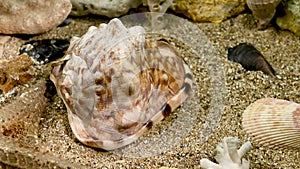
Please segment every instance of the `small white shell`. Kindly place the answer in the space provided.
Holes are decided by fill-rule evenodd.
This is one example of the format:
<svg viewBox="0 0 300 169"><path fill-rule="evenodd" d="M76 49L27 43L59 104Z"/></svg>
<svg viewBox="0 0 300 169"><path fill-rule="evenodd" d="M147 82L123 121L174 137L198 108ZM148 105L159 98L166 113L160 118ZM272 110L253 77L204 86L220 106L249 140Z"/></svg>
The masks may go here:
<svg viewBox="0 0 300 169"><path fill-rule="evenodd" d="M296 103L284 100L271 98L266 98L264 99L260 99L248 106L244 112L242 121L244 129L253 137L253 139L263 145L271 147L294 148L300 148L300 105Z"/></svg>
<svg viewBox="0 0 300 169"><path fill-rule="evenodd" d="M145 31L143 27L135 26L127 29L119 19L113 19L107 24L102 24L98 27L90 27L87 33L80 38L73 38L66 54L62 61L57 62L53 70L51 79L55 84L58 92L67 107L69 120L72 130L76 137L83 143L89 146L110 150L124 146L134 141L153 125L161 120L175 109L187 98L192 85L193 76L188 67L173 47L164 41L150 41L145 38Z"/></svg>

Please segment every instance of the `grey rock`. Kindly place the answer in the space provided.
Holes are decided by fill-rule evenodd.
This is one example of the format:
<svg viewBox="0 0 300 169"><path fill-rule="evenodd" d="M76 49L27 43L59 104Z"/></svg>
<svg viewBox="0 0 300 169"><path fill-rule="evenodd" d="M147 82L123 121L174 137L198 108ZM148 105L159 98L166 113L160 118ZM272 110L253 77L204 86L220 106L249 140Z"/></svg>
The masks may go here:
<svg viewBox="0 0 300 169"><path fill-rule="evenodd" d="M73 6L72 10L71 15L77 16L81 16L91 14L101 15L109 17L117 17L125 14L132 8L137 8L141 3L142 5L142 0L88 0L90 1L82 0L71 0Z"/></svg>

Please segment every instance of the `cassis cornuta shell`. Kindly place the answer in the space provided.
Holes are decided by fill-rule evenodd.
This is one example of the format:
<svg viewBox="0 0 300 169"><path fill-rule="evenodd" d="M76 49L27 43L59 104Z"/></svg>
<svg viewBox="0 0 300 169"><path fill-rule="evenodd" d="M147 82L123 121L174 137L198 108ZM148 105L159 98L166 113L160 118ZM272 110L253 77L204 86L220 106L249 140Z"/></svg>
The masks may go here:
<svg viewBox="0 0 300 169"><path fill-rule="evenodd" d="M246 2L248 6L252 12L255 18L257 18L259 21L259 29L263 29L266 28L274 16L276 12L276 8L281 1L282 0L246 0Z"/></svg>
<svg viewBox="0 0 300 169"><path fill-rule="evenodd" d="M300 149L300 104L284 100L272 98L263 98L265 99L260 99L248 106L244 112L242 120L243 126L247 133L256 141L262 145L270 147L280 148L285 148Z"/></svg>
<svg viewBox="0 0 300 169"><path fill-rule="evenodd" d="M145 131L161 120L186 100L192 87L193 77L191 72L178 53L171 45L163 41L157 40L150 41L145 38L145 31L143 27L135 26L127 29L119 19L113 19L107 24L101 24L98 28L93 26L80 38L72 38L70 46L63 59L55 63L51 77L56 86L58 93L63 100L67 108L69 120L72 130L76 137L83 143L90 146L107 150L112 150L127 145L134 141Z"/></svg>

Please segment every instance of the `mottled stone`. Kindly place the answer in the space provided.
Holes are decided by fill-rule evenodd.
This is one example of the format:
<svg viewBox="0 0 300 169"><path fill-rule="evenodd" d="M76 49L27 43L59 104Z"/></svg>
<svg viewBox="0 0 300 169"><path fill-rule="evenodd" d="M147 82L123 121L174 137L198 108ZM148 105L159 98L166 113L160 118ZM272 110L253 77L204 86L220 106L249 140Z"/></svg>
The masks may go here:
<svg viewBox="0 0 300 169"><path fill-rule="evenodd" d="M285 15L281 17L278 17L276 21L277 25L282 29L286 29L292 31L290 32L294 32L297 36L300 36L300 1L298 0L289 0L285 5L284 3L285 8L284 6Z"/></svg>
<svg viewBox="0 0 300 169"><path fill-rule="evenodd" d="M46 32L58 25L66 18L71 10L71 2L68 0L53 0L49 1L39 0L26 0L22 1L16 0L0 0L0 33L7 34L37 34Z"/></svg>
<svg viewBox="0 0 300 169"><path fill-rule="evenodd" d="M182 13L192 20L200 22L220 22L228 18L238 14L245 10L245 0L218 0L214 1L208 0L177 0L174 10L178 13Z"/></svg>
<svg viewBox="0 0 300 169"><path fill-rule="evenodd" d="M124 0L120 1L112 0L88 0L90 1L82 0L71 0L72 4L72 10L71 15L80 16L91 14L101 15L109 17L118 17L118 16L126 14L130 8L135 8L142 4L142 0Z"/></svg>

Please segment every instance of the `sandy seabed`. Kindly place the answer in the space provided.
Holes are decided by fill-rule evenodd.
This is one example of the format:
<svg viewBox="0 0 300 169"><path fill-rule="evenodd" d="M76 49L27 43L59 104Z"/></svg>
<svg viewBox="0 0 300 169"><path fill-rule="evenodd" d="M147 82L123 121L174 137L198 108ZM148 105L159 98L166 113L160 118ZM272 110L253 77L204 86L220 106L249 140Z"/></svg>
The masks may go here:
<svg viewBox="0 0 300 169"><path fill-rule="evenodd" d="M32 158L35 164L30 164L31 158L26 158L21 155L15 159L17 163L11 164L20 167L38 165L42 168L57 166L63 168L111 168L159 168L163 166L181 168L200 168L200 158L207 158L213 161L216 153L216 146L225 136L236 136L243 142L250 140L253 146L252 150L246 154L244 158L250 160L250 168L274 169L279 168L293 169L300 168L300 154L299 150L280 149L276 150L259 145L246 134L242 127L242 115L244 110L248 105L261 98L274 97L300 103L300 38L287 31L277 30L272 27L265 30L257 30L252 15L248 14L243 14L220 23L195 23L210 42L212 52L218 56L218 63L214 69L222 71L219 75L223 75L220 96L223 103L214 103L224 105L223 111L219 113L215 121L206 123L212 107L211 102L214 96L209 81L211 77L206 65L196 57L197 53L189 51L183 55L185 60L193 72L197 88L189 104L183 106L182 110L178 110L151 130L143 135L141 139L123 150L112 152L107 152L85 146L78 141L72 133L67 118L67 112L62 102L54 91L47 108L41 115L37 137L33 143L26 146L26 141L12 139L0 136L0 157L10 149L17 154L27 155L31 157L36 153L37 157ZM240 65L227 60L226 47L231 47L243 42L252 43L266 58L276 71L278 78L272 78L258 71L247 71ZM107 22L106 18L70 18L71 24L67 26L56 28L47 33L30 38L30 40L52 38L70 38L74 36L82 36L91 25L98 25L103 22ZM160 134L168 135L163 126L176 121L180 114L190 112L190 115L181 121L185 123L181 126L174 124L173 129L184 132L184 135L180 135L180 139L172 144L168 144L168 140L157 140L157 145L153 140L148 143L147 139ZM2 58L8 59L8 55L16 54L19 46L26 41L13 37L5 46ZM208 135L202 134L206 124L214 124ZM11 101L1 93L1 106ZM138 150L131 147L141 143L146 145ZM21 166L17 158L23 158L26 162ZM178 140L176 132L168 137ZM179 127L186 126L192 130L185 130ZM135 151L140 157L133 156ZM187 32L184 36L190 36ZM184 52L184 48L179 51ZM191 124L187 124L190 119Z"/></svg>

